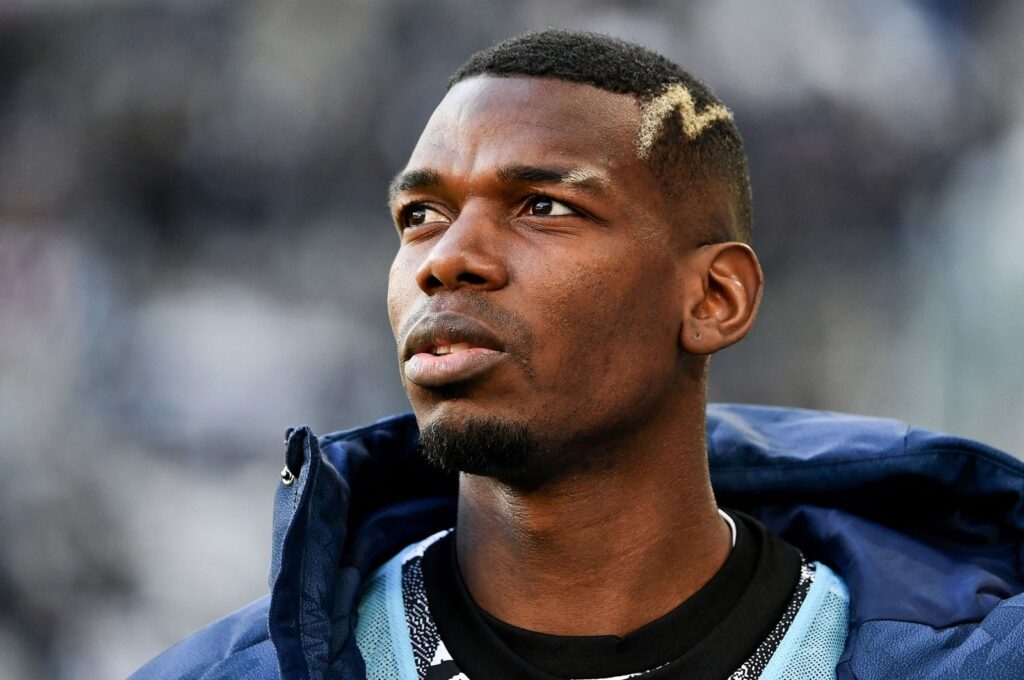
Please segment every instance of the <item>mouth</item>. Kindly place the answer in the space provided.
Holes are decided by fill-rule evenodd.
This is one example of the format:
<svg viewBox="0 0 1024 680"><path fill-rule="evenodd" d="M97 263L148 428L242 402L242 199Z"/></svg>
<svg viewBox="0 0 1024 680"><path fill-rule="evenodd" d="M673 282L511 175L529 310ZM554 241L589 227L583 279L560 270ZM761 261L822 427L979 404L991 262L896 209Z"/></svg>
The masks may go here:
<svg viewBox="0 0 1024 680"><path fill-rule="evenodd" d="M427 388L435 388L467 381L485 373L508 356L503 344L487 326L471 317L451 312L427 316L417 323L407 337L403 354L403 372L409 382Z"/></svg>
<svg viewBox="0 0 1024 680"><path fill-rule="evenodd" d="M444 341L439 341L438 343L427 348L425 352L416 352L419 353L428 353L434 356L442 356L454 354L478 348L467 342L463 342L448 344Z"/></svg>

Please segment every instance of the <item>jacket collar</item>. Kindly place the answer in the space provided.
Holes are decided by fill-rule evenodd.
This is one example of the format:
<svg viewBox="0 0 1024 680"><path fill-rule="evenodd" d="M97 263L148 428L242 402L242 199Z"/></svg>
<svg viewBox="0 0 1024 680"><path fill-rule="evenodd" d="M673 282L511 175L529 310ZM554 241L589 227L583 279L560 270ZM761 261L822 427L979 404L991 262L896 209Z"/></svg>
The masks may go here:
<svg viewBox="0 0 1024 680"><path fill-rule="evenodd" d="M354 642L355 609L362 581L379 564L406 545L440 529L454 526L458 478L440 473L423 462L415 452L418 431L411 414L389 418L363 428L333 434L317 439L307 426L288 431L285 461L286 479L278 487L275 498L269 627L283 678L363 677L362 661Z"/></svg>

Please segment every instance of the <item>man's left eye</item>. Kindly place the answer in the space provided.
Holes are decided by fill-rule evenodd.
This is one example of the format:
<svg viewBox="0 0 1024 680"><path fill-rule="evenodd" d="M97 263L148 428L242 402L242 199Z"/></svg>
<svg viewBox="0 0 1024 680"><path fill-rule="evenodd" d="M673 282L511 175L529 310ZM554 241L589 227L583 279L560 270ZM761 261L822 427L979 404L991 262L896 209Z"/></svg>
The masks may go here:
<svg viewBox="0 0 1024 680"><path fill-rule="evenodd" d="M572 215L577 212L565 204L559 201L547 197L539 196L531 199L529 203L529 211L530 215L539 216L549 216Z"/></svg>

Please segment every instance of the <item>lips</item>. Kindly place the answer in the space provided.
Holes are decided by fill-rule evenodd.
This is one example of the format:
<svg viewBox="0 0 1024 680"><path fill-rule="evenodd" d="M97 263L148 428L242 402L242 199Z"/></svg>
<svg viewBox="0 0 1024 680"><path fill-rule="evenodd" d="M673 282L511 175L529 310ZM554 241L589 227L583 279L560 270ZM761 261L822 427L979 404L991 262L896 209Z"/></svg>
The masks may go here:
<svg viewBox="0 0 1024 680"><path fill-rule="evenodd" d="M407 380L422 387L434 388L466 381L478 377L488 371L507 357L503 344L488 326L474 318L454 312L444 312L423 317L412 329L405 340L403 355L403 370Z"/></svg>

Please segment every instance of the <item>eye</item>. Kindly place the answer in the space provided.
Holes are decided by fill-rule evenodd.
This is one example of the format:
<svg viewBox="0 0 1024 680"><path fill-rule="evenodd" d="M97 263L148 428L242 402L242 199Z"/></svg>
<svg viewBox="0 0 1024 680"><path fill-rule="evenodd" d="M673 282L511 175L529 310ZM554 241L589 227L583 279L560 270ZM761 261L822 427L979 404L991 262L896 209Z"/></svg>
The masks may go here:
<svg viewBox="0 0 1024 680"><path fill-rule="evenodd" d="M400 225L402 228L413 227L438 222L445 222L448 220L441 212L423 204L414 204L403 211L400 218Z"/></svg>
<svg viewBox="0 0 1024 680"><path fill-rule="evenodd" d="M535 216L551 216L574 215L579 213L567 205L559 201L543 196L538 196L530 199L528 203L529 214Z"/></svg>

